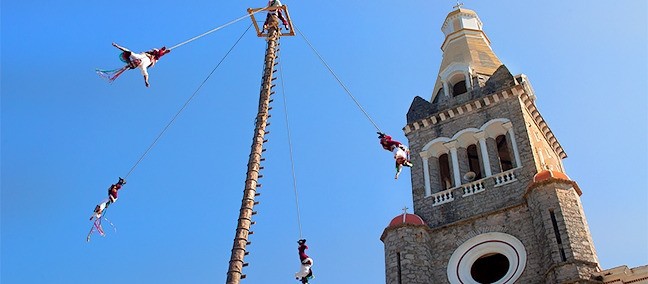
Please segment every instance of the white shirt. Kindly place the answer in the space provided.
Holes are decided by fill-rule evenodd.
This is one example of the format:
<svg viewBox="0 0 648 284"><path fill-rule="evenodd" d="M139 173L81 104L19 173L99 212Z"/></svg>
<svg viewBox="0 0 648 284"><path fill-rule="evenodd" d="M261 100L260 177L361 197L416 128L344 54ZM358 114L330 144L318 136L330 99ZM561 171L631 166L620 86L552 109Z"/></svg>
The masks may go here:
<svg viewBox="0 0 648 284"><path fill-rule="evenodd" d="M144 76L148 76L148 74L147 69L150 64L151 66L152 61L148 55L144 52L140 53L131 53L131 60L136 60L140 62L138 66L137 67L141 70L141 74Z"/></svg>

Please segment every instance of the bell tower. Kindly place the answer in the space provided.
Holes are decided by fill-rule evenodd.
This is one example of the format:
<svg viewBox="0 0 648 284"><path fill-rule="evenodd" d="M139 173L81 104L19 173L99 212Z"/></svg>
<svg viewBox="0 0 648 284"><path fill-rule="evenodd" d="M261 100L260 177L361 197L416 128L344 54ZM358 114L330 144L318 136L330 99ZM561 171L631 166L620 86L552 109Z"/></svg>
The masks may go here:
<svg viewBox="0 0 648 284"><path fill-rule="evenodd" d="M415 96L407 115L407 124L404 131L410 146L412 161L412 189L414 213L399 218L421 222L391 222L380 237L385 246L387 284L416 283L602 283L594 277L600 268L580 199L582 192L578 185L566 175L562 162L567 155L535 105L536 96L527 77L522 74L513 76L494 53L477 12L457 6L446 18L441 29L446 37L441 47L443 57L430 100ZM406 271L419 271L416 277L408 277Z"/></svg>

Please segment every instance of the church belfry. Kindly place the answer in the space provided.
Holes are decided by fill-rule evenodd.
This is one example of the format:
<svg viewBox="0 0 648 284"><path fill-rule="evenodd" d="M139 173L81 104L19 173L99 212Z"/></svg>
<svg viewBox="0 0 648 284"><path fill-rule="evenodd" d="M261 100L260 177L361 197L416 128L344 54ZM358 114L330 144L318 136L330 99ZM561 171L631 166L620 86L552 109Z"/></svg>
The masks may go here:
<svg viewBox="0 0 648 284"><path fill-rule="evenodd" d="M580 199L582 192L576 183L568 178L561 162L567 155L535 105L536 96L527 77L522 74L513 76L491 49L490 41L482 29L482 22L474 11L457 6L446 18L441 28L446 37L442 45L443 57L430 101L415 96L407 115L407 124L403 129L410 145L412 161L412 189L414 213L395 217L380 237L385 246L386 276L387 284L417 283L601 283L595 276L600 268Z"/></svg>
<svg viewBox="0 0 648 284"><path fill-rule="evenodd" d="M490 41L482 29L482 22L474 11L462 8L458 8L447 16L442 26L442 30L445 35L445 39L441 47L443 54L443 58L435 85L432 100L437 99L436 96L441 95L446 97L457 96L471 90L478 82L474 81L479 79L483 80L494 73L498 67L502 64L490 47Z"/></svg>

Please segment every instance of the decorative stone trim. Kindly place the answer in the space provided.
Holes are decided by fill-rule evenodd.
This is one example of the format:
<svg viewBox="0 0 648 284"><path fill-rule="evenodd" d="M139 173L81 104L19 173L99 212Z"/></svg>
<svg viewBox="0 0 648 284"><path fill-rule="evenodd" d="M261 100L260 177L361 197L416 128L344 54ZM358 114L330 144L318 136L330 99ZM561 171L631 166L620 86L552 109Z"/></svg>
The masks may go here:
<svg viewBox="0 0 648 284"><path fill-rule="evenodd" d="M550 274L554 272L557 267L568 265L577 265L593 267L599 267L599 264L595 262L586 261L580 260L567 260L569 261L562 262L555 264L551 265L547 270L544 275L545 279ZM565 283L579 283L575 279L573 282L571 281L565 281ZM582 279L577 279L580 280Z"/></svg>
<svg viewBox="0 0 648 284"><path fill-rule="evenodd" d="M634 283L646 280L648 280L648 277L643 277L645 278L635 279L637 280L626 281L625 283L627 284Z"/></svg>
<svg viewBox="0 0 648 284"><path fill-rule="evenodd" d="M576 192L579 196L582 196L582 192L578 185L575 181L562 179L559 179L551 177L544 180L537 182L532 182L527 189L524 195L525 199L535 188L547 185L553 183L563 184L572 186L572 187Z"/></svg>
<svg viewBox="0 0 648 284"><path fill-rule="evenodd" d="M533 119L535 123L541 131L548 142L561 159L567 158L567 155L562 147L555 137L555 136L538 110L529 95L524 92L520 93L520 98L525 106L526 106L527 110Z"/></svg>
<svg viewBox="0 0 648 284"><path fill-rule="evenodd" d="M522 88L521 86L515 86L512 91L507 90L492 94L466 103L455 108L444 110L430 116L408 124L403 129L406 135L415 130L429 127L443 121L468 114L481 108L503 100L507 99L511 96L511 92L515 96L518 94L524 94L523 90L520 91L515 89Z"/></svg>
<svg viewBox="0 0 648 284"><path fill-rule="evenodd" d="M524 246L520 240L513 236L505 233L497 232L489 232L474 237L461 244L453 253L448 263L447 270L447 276L450 283L455 284L479 284L472 278L471 269L474 264L479 258L492 254L501 254L506 257L509 262L509 267L506 273L496 284L503 284L514 283L522 274L525 268L527 259L526 250Z"/></svg>
<svg viewBox="0 0 648 284"><path fill-rule="evenodd" d="M381 235L380 240L383 241L386 236L386 234L392 231L402 228L406 227L419 228L423 229L429 232L431 230L429 226L424 224L420 225L407 223L404 223L392 226L390 226L386 227Z"/></svg>

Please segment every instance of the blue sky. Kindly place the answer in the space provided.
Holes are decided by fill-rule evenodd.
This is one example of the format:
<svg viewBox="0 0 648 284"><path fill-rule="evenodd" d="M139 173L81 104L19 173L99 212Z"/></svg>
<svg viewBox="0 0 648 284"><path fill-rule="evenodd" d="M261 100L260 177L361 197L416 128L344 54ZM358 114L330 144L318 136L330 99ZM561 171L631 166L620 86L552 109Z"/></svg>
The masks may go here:
<svg viewBox="0 0 648 284"><path fill-rule="evenodd" d="M151 87L146 89L138 71L127 72L111 85L100 79L93 70L119 68L118 51L109 44L114 41L137 52L162 45L171 46L244 15L246 8L262 6L264 1L194 1L189 5L176 1L10 1L1 2L1 248L1 283L213 283L224 282L243 188L257 102L265 41L248 33L134 172L107 216L119 230L85 244L91 210L106 195L106 188L129 170L171 118L248 26L248 19L174 50L150 70ZM538 107L568 154L565 164L567 174L580 184L585 211L603 269L626 264L632 267L648 264L647 123L647 5L645 1L521 1L463 1L479 14L494 51L513 74L526 73L535 88ZM303 231L315 261L316 283L384 283L383 246L379 238L386 225L405 206L412 207L408 169L398 181L393 180L391 155L379 148L374 129L300 37L282 38L281 59L292 136ZM324 3L286 2L296 23L383 130L404 141L405 115L414 96L430 97L441 59L442 23L455 1L375 1L371 2L331 0ZM280 88L273 104L261 190L246 272L249 283L290 283L298 267L296 241L299 237Z"/></svg>

